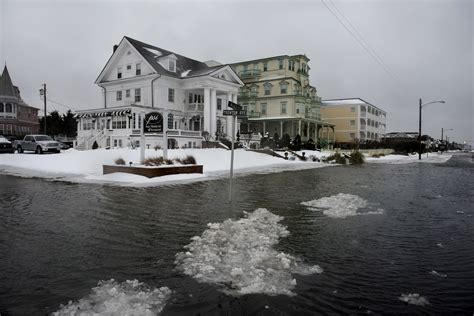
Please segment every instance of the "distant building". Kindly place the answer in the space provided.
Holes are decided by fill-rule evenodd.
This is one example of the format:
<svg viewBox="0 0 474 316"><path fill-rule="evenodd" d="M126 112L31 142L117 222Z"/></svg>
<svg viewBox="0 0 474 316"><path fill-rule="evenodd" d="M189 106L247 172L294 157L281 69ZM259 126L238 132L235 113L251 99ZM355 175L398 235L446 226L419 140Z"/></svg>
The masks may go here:
<svg viewBox="0 0 474 316"><path fill-rule="evenodd" d="M79 149L90 149L95 143L100 147L121 147L136 146L139 142L141 126L145 113L156 112L163 116L163 124L167 129L169 147L200 147L204 131L211 139L231 134L231 116L223 116L223 110L227 109L227 101L237 102L238 89L244 84L229 65L221 65L215 62L204 63L125 36L119 44L114 46L113 52L95 82L103 91L103 106L100 108L77 111L78 125L77 145ZM151 147L158 146L163 147L163 131L154 133L146 133L146 144Z"/></svg>
<svg viewBox="0 0 474 316"><path fill-rule="evenodd" d="M0 135L12 135L21 137L26 134L35 134L39 132L38 109L28 105L21 99L19 88L13 84L6 65L5 65L2 75L0 77Z"/></svg>
<svg viewBox="0 0 474 316"><path fill-rule="evenodd" d="M321 118L326 121L336 125L335 138L337 142L350 142L356 140L362 141L371 140L380 140L384 135L386 131L386 112L378 107L359 98L353 98L349 99L339 99L323 100L321 104Z"/></svg>
<svg viewBox="0 0 474 316"><path fill-rule="evenodd" d="M247 110L248 116L247 122L241 122L241 132L252 131L263 134L269 133L272 138L276 132L280 138L284 134L288 134L293 137L299 134L302 140L312 139L316 142L319 137L328 138L321 133L323 127L334 129L334 124L321 120L320 111L320 98L315 87L310 85L309 76L309 59L304 55L284 55L235 63L231 65L245 84L240 90L238 99L243 108Z"/></svg>

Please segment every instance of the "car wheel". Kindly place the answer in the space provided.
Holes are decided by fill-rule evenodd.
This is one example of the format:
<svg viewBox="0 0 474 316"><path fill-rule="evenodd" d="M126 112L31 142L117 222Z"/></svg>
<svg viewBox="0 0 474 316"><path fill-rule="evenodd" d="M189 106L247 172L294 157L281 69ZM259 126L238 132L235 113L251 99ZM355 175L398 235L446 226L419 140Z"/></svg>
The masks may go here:
<svg viewBox="0 0 474 316"><path fill-rule="evenodd" d="M37 146L35 153L38 154L42 154L43 152L42 148L39 146Z"/></svg>
<svg viewBox="0 0 474 316"><path fill-rule="evenodd" d="M21 146L17 146L17 152L19 153L23 153L23 150Z"/></svg>

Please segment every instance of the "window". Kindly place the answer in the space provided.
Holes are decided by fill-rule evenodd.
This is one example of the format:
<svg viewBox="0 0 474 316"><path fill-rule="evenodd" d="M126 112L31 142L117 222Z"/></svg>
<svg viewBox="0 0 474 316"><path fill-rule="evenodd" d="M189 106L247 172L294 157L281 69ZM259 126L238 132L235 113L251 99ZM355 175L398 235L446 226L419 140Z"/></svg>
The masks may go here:
<svg viewBox="0 0 474 316"><path fill-rule="evenodd" d="M271 93L272 84L268 83L265 83L264 86L264 94L266 95L270 95Z"/></svg>
<svg viewBox="0 0 474 316"><path fill-rule="evenodd" d="M222 110L222 99L217 99L217 110Z"/></svg>
<svg viewBox="0 0 474 316"><path fill-rule="evenodd" d="M13 109L12 111L12 104L8 103L5 105L5 112L8 113L12 113Z"/></svg>
<svg viewBox="0 0 474 316"><path fill-rule="evenodd" d="M122 67L118 67L117 72L117 77L118 79L122 78Z"/></svg>
<svg viewBox="0 0 474 316"><path fill-rule="evenodd" d="M292 71L296 70L295 69L295 61L291 60L290 59L288 69Z"/></svg>
<svg viewBox="0 0 474 316"><path fill-rule="evenodd" d="M135 89L135 102L141 102L141 90L142 89L139 88Z"/></svg>
<svg viewBox="0 0 474 316"><path fill-rule="evenodd" d="M137 76L141 75L141 63L137 63L136 66L136 74Z"/></svg>
<svg viewBox="0 0 474 316"><path fill-rule="evenodd" d="M284 69L284 60L283 59L279 59L279 69Z"/></svg>
<svg viewBox="0 0 474 316"><path fill-rule="evenodd" d="M287 112L287 102L281 102L281 114L286 114Z"/></svg>
<svg viewBox="0 0 474 316"><path fill-rule="evenodd" d="M126 98L130 98L130 89L127 89L125 94L126 96Z"/></svg>
<svg viewBox="0 0 474 316"><path fill-rule="evenodd" d="M132 66L131 64L130 64L126 66L126 70L129 71L131 70Z"/></svg>
<svg viewBox="0 0 474 316"><path fill-rule="evenodd" d="M169 71L175 72L175 61L171 59L169 61Z"/></svg>
<svg viewBox="0 0 474 316"><path fill-rule="evenodd" d="M4 104L2 103L0 103L0 112L4 112Z"/></svg>
<svg viewBox="0 0 474 316"><path fill-rule="evenodd" d="M351 107L350 110L351 112L355 112L355 107Z"/></svg>
<svg viewBox="0 0 474 316"><path fill-rule="evenodd" d="M169 113L171 114L168 114L168 129L173 129L173 121L174 119L173 114Z"/></svg>
<svg viewBox="0 0 474 316"><path fill-rule="evenodd" d="M112 129L126 129L127 116L116 116L112 118Z"/></svg>
<svg viewBox="0 0 474 316"><path fill-rule="evenodd" d="M258 63L254 63L253 68L253 69L258 70Z"/></svg>
<svg viewBox="0 0 474 316"><path fill-rule="evenodd" d="M288 83L286 82L281 82L280 85L280 92L281 94L285 94L287 93Z"/></svg>
<svg viewBox="0 0 474 316"><path fill-rule="evenodd" d="M351 139L355 139L355 133L350 133L350 137Z"/></svg>
<svg viewBox="0 0 474 316"><path fill-rule="evenodd" d="M355 125L355 120L350 120L350 125L353 126Z"/></svg>
<svg viewBox="0 0 474 316"><path fill-rule="evenodd" d="M268 71L268 64L269 63L265 62L263 64L263 71Z"/></svg>
<svg viewBox="0 0 474 316"><path fill-rule="evenodd" d="M174 100L175 92L173 88L169 88L168 91L168 101L170 102L174 102Z"/></svg>
<svg viewBox="0 0 474 316"><path fill-rule="evenodd" d="M116 99L117 101L121 101L122 99L122 91L117 91L116 94Z"/></svg>
<svg viewBox="0 0 474 316"><path fill-rule="evenodd" d="M266 115L267 113L267 104L265 103L261 103L261 113L262 115Z"/></svg>
<svg viewBox="0 0 474 316"><path fill-rule="evenodd" d="M188 102L189 104L193 103L193 93L189 93L188 98Z"/></svg>

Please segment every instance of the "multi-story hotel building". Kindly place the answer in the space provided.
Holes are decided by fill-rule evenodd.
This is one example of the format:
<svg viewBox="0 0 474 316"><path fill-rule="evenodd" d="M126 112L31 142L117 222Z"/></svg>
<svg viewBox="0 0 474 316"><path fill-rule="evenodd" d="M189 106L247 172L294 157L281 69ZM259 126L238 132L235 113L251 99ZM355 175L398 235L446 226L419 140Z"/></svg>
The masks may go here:
<svg viewBox="0 0 474 316"><path fill-rule="evenodd" d="M39 133L38 109L28 105L21 99L19 88L13 84L6 65L0 78L0 135L14 135L20 137L26 134Z"/></svg>
<svg viewBox="0 0 474 316"><path fill-rule="evenodd" d="M292 137L300 134L302 140L312 139L317 142L318 137L322 137L321 131L323 127L334 129L334 124L321 120L320 111L320 98L315 87L310 85L308 64L310 60L304 55L284 55L241 62L230 64L245 84L240 90L238 100L248 114L248 119L243 121L240 126L242 132L251 131L272 136L276 133L280 137L284 134L288 134ZM323 136L326 140L327 134Z"/></svg>
<svg viewBox="0 0 474 316"><path fill-rule="evenodd" d="M335 125L335 138L337 142L350 142L356 140L362 141L371 140L380 140L386 132L386 112L378 107L359 98L354 98L350 99L339 99L323 100L321 106L321 115L322 119Z"/></svg>
<svg viewBox="0 0 474 316"><path fill-rule="evenodd" d="M85 149L92 148L95 142L100 147L118 147L135 146L139 141L144 115L151 112L157 112L163 116L163 124L168 131L145 134L147 146L163 146L163 132L167 133L169 147L200 147L204 131L212 139L219 135L231 134L231 116L224 116L222 111L227 109L227 101L237 102L237 94L243 83L229 65L207 64L136 40L125 36L119 44L114 46L113 53L102 70L95 83L102 88L103 104L102 108L77 111L78 125L77 147Z"/></svg>

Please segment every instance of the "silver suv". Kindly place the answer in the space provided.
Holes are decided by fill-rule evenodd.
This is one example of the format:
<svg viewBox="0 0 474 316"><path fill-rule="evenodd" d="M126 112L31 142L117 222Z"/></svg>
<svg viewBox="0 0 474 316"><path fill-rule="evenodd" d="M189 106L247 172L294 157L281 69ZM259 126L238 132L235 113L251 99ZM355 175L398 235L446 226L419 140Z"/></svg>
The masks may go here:
<svg viewBox="0 0 474 316"><path fill-rule="evenodd" d="M19 154L25 151L33 151L38 154L42 154L44 152L53 152L60 153L60 143L56 141L49 136L45 135L26 135L23 140L16 143L16 148Z"/></svg>

